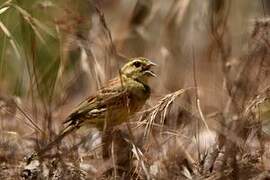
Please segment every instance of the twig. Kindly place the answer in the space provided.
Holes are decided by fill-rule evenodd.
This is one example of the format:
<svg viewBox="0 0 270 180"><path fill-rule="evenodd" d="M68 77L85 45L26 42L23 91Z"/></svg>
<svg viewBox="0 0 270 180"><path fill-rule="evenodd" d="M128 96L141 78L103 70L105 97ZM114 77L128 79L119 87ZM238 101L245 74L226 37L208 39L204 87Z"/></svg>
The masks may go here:
<svg viewBox="0 0 270 180"><path fill-rule="evenodd" d="M193 70L193 77L195 89L196 95L196 105L199 112L199 114L205 126L208 131L209 132L210 132L209 127L207 123L204 115L202 111L200 102L198 88L196 72L196 63L195 58L194 49L192 46L192 54Z"/></svg>
<svg viewBox="0 0 270 180"><path fill-rule="evenodd" d="M95 7L95 8L98 15L99 15L100 21L105 29L109 38L110 42L110 48L112 55L117 55L117 51L115 45L114 45L110 29L108 27L105 19L104 14L100 9L100 6L99 8L97 3Z"/></svg>
<svg viewBox="0 0 270 180"><path fill-rule="evenodd" d="M35 129L39 131L43 134L45 134L45 132L39 127L38 126L31 118L31 117L26 114L19 106L17 103L15 103L16 107L26 118L34 128L37 128Z"/></svg>

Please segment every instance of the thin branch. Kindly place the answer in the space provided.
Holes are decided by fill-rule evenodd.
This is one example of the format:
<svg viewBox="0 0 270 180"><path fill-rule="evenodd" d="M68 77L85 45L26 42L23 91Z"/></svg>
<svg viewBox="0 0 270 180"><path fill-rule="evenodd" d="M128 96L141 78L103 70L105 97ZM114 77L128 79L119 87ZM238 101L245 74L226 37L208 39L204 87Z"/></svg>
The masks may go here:
<svg viewBox="0 0 270 180"><path fill-rule="evenodd" d="M18 105L16 102L16 108L23 114L33 127L42 133L45 134L45 132L39 127L38 126L31 118L31 117L26 114Z"/></svg>
<svg viewBox="0 0 270 180"><path fill-rule="evenodd" d="M115 45L114 45L110 29L109 28L107 25L104 15L105 14L101 11L99 6L98 5L97 3L95 7L95 8L98 15L99 15L100 21L101 22L103 26L106 31L110 41L110 48L112 55L117 55L117 51Z"/></svg>
<svg viewBox="0 0 270 180"><path fill-rule="evenodd" d="M199 114L205 126L208 131L209 132L210 132L209 127L207 123L204 115L202 111L200 102L198 89L196 70L196 64L194 51L194 47L192 47L192 54L193 70L193 79L195 88L196 100L196 106L199 112Z"/></svg>

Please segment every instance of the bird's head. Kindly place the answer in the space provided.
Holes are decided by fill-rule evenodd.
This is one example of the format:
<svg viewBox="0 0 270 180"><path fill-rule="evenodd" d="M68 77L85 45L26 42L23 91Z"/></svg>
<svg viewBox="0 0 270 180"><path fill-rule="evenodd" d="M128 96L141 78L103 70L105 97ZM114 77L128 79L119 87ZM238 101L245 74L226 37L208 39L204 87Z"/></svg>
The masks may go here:
<svg viewBox="0 0 270 180"><path fill-rule="evenodd" d="M139 58L133 58L126 64L122 67L121 72L122 73L128 77L141 82L143 83L147 83L148 79L151 77L156 77L155 73L150 68L157 65L151 61L147 59L142 57L137 57Z"/></svg>

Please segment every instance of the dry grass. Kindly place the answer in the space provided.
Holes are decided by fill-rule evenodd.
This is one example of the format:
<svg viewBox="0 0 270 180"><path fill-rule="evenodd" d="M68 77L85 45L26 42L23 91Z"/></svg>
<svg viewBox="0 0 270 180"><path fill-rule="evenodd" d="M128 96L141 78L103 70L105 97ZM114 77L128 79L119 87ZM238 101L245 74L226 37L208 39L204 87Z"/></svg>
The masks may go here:
<svg viewBox="0 0 270 180"><path fill-rule="evenodd" d="M0 179L188 179L270 179L269 141L270 130L270 20L268 16L270 7L267 0L252 1L212 0L205 1L195 0L175 0L161 1L146 0L128 1L121 0L109 1L82 0L32 1L0 0ZM67 137L41 159L33 161L27 165L24 158L32 152L41 149L55 137L63 126L62 122L76 104L87 96L95 94L96 90L117 74L120 67L129 57L144 56L159 64L157 71L158 77L151 82L152 96L145 107L127 122L115 128L108 135L112 143L108 147L108 158L102 158L102 133L94 129L82 129L72 135Z"/></svg>

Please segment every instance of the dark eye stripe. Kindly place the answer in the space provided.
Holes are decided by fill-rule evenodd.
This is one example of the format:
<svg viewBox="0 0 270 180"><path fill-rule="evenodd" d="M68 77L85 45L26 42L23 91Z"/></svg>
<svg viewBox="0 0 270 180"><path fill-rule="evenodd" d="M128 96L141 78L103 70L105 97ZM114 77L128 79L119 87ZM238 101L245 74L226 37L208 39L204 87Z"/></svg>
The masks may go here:
<svg viewBox="0 0 270 180"><path fill-rule="evenodd" d="M141 66L141 63L137 61L133 63L134 66L138 68L139 67Z"/></svg>

